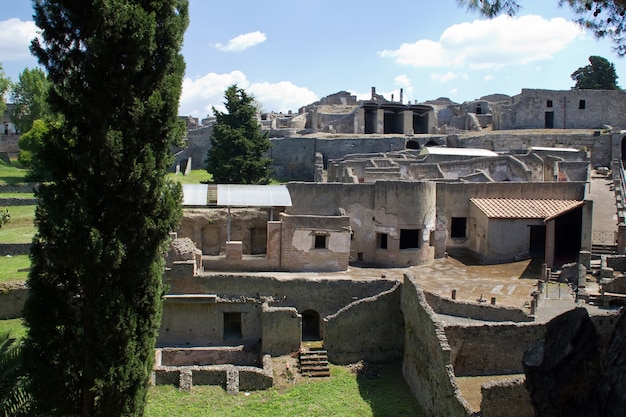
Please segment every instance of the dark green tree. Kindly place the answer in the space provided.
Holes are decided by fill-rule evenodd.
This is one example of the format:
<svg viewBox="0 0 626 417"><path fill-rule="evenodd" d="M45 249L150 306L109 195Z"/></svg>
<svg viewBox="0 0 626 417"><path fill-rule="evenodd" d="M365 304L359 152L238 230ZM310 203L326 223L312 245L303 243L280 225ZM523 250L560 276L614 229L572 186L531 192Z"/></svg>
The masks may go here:
<svg viewBox="0 0 626 417"><path fill-rule="evenodd" d="M153 362L155 340L160 321L162 297L163 249L169 233L180 220L181 187L166 180L165 173L172 161L168 148L182 138L183 128L177 121L178 102L181 93L184 62L180 52L188 19L188 0L36 0L34 19L41 32L42 41L34 40L30 48L46 71L51 84L49 103L52 112L61 118L61 124L51 125L38 158L52 180L39 188L35 221L38 229L31 246L31 271L27 280L30 292L23 311L28 330L24 347L24 365L29 374L29 389L42 416L142 416Z"/></svg>
<svg viewBox="0 0 626 417"><path fill-rule="evenodd" d="M3 114L6 109L5 95L10 89L12 84L10 80L6 75L3 68L0 62L0 115Z"/></svg>
<svg viewBox="0 0 626 417"><path fill-rule="evenodd" d="M618 77L613 63L602 57L598 56L590 56L589 59L590 64L579 68L571 74L571 78L575 81L575 85L572 89L592 89L615 90L619 90L620 89L616 82Z"/></svg>
<svg viewBox="0 0 626 417"><path fill-rule="evenodd" d="M231 85L225 92L225 104L227 112L223 113L213 108L216 118L211 139L211 148L208 153L207 164L207 171L213 175L213 182L232 184L236 183L245 184L267 184L270 179L270 166L271 160L263 155L271 146L267 133L262 132L256 117L256 108L254 98L236 85Z"/></svg>
<svg viewBox="0 0 626 417"><path fill-rule="evenodd" d="M598 38L609 38L619 56L626 56L626 0L558 0L559 6L568 5L577 17L575 21L581 26L592 31ZM491 18L503 13L513 16L519 12L522 7L519 0L457 0L458 4L466 7L471 11L476 11L482 15Z"/></svg>
<svg viewBox="0 0 626 417"><path fill-rule="evenodd" d="M50 114L49 108L46 99L50 84L43 70L39 68L31 69L26 68L18 77L18 82L13 85L11 93L11 101L13 105L10 115L11 120L16 126L19 133L25 133L29 131L33 124L34 120L39 119L48 118Z"/></svg>

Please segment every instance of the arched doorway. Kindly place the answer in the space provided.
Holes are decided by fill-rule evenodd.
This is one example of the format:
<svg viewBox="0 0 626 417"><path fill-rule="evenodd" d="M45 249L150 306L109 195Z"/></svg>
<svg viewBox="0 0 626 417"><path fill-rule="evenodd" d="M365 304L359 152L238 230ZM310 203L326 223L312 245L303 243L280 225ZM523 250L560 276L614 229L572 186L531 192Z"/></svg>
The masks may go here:
<svg viewBox="0 0 626 417"><path fill-rule="evenodd" d="M302 341L315 341L321 339L320 334L320 316L318 312L309 309L302 312Z"/></svg>
<svg viewBox="0 0 626 417"><path fill-rule="evenodd" d="M420 147L419 143L415 140L408 140L406 144L406 149L411 149L416 150L420 149Z"/></svg>

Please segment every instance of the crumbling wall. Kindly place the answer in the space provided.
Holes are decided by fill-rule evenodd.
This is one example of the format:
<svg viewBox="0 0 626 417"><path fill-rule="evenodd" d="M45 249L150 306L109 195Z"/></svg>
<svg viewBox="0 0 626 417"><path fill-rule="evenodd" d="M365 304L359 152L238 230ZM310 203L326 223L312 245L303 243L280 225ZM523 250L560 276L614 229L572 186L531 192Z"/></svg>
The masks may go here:
<svg viewBox="0 0 626 417"><path fill-rule="evenodd" d="M402 359L404 328L404 323L402 313L400 309L401 283L397 281L393 288L380 294L356 301L346 306L334 314L324 318L324 346L328 352L329 360L336 364L347 364L363 360L371 362L388 362Z"/></svg>
<svg viewBox="0 0 626 417"><path fill-rule="evenodd" d="M458 317L480 320L499 322L509 321L514 322L530 322L535 319L520 308L496 306L484 303L474 303L449 299L430 292L424 291L424 294L429 305L436 313Z"/></svg>
<svg viewBox="0 0 626 417"><path fill-rule="evenodd" d="M462 397L454 379L454 373L451 361L451 350L441 324L436 321L435 314L429 306L419 285L413 276L405 275L401 299L401 307L404 315L405 325L403 364L403 375L414 396L428 415L452 417L465 417L471 415L470 407Z"/></svg>
<svg viewBox="0 0 626 417"><path fill-rule="evenodd" d="M264 354L269 354L272 356L279 356L299 351L300 346L302 327L302 317L295 308L289 307L271 307L265 302L262 307L262 334L261 349Z"/></svg>
<svg viewBox="0 0 626 417"><path fill-rule="evenodd" d="M28 297L29 291L25 284L12 284L3 286L0 290L0 320L11 319L22 317L22 310L25 302Z"/></svg>
<svg viewBox="0 0 626 417"><path fill-rule="evenodd" d="M477 325L445 325L445 332L451 351L451 361L456 376L500 375L523 373L522 359L525 351L545 335L545 325L534 323L488 323Z"/></svg>
<svg viewBox="0 0 626 417"><path fill-rule="evenodd" d="M535 414L528 391L525 385L525 381L524 377L515 377L509 379L487 383L482 385L481 390L482 400L479 414L483 417L534 417Z"/></svg>

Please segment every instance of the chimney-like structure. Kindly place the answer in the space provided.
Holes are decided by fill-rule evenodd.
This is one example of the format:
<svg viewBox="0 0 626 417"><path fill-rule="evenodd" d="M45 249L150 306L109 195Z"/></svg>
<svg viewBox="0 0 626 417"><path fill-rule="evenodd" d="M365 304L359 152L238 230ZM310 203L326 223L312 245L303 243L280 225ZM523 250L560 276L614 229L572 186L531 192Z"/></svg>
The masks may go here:
<svg viewBox="0 0 626 417"><path fill-rule="evenodd" d="M400 104L403 104L403 88L401 88L400 91Z"/></svg>
<svg viewBox="0 0 626 417"><path fill-rule="evenodd" d="M374 87L371 87L371 100L374 101L375 99L376 91L376 87L372 86Z"/></svg>

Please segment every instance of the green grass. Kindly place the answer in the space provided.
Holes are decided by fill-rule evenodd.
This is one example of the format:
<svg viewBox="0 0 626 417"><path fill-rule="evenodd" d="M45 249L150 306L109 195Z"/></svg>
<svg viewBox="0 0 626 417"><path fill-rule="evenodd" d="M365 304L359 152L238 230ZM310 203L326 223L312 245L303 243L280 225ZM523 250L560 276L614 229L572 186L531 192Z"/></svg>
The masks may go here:
<svg viewBox="0 0 626 417"><path fill-rule="evenodd" d="M30 260L28 255L19 255L10 257L4 256L0 257L0 284L10 282L22 282L26 280L28 273L26 270L30 267Z"/></svg>
<svg viewBox="0 0 626 417"><path fill-rule="evenodd" d="M213 417L230 417L254 415L258 417L291 416L307 417L342 416L366 417L371 416L417 417L426 416L417 403L403 379L399 363L381 366L381 377L370 379L355 375L343 367L331 366L331 378L324 380L309 380L282 391L275 388L263 391L250 392L247 397L244 393L234 396L228 395L221 387L203 386L194 387L191 393L180 392L175 386L160 386L150 388L148 395L148 404L145 415L149 417Z"/></svg>
<svg viewBox="0 0 626 417"><path fill-rule="evenodd" d="M0 185L15 185L20 184L26 182L25 178L27 174L28 170L18 167L13 164L8 164L4 161L0 161Z"/></svg>
<svg viewBox="0 0 626 417"><path fill-rule="evenodd" d="M18 338L24 337L26 333L26 328L23 323L21 319L10 319L8 320L0 320L0 334L9 333L10 336Z"/></svg>
<svg viewBox="0 0 626 417"><path fill-rule="evenodd" d="M7 193L1 192L1 188L0 190L0 198L7 198L24 199L28 198L32 199L36 197L35 196L34 193L25 193L15 192Z"/></svg>
<svg viewBox="0 0 626 417"><path fill-rule="evenodd" d="M10 220L0 228L0 243L30 243L35 233L34 216L36 206L31 205L29 206L15 206L7 207L10 214Z"/></svg>
<svg viewBox="0 0 626 417"><path fill-rule="evenodd" d="M197 184L210 181L212 178L212 174L210 174L205 170L192 170L189 175L178 174L172 173L167 174L168 178L181 183L182 184Z"/></svg>

